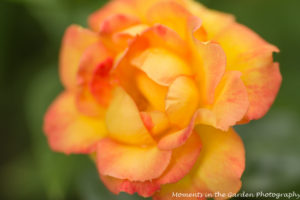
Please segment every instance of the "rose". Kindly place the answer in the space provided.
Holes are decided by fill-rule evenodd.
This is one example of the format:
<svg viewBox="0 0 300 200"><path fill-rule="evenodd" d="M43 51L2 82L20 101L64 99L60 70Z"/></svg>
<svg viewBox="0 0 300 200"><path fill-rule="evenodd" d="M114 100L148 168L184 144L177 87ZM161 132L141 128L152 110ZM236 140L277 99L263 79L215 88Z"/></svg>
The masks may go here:
<svg viewBox="0 0 300 200"><path fill-rule="evenodd" d="M273 63L272 53L279 51L275 46L270 45L249 29L235 22L234 18L230 15L207 9L201 5L189 0L114 0L89 17L90 30L73 25L68 28L63 39L60 60L60 74L65 90L52 104L45 117L44 129L53 150L66 153L75 153L96 154L95 160L102 181L113 193L126 192L131 194L136 192L143 197L152 196L156 199L170 199L173 192L192 192L212 195L216 192L225 193L236 193L241 187L240 178L244 170L244 150L242 142L231 126L262 117L270 107L278 91L281 81L278 63Z"/></svg>

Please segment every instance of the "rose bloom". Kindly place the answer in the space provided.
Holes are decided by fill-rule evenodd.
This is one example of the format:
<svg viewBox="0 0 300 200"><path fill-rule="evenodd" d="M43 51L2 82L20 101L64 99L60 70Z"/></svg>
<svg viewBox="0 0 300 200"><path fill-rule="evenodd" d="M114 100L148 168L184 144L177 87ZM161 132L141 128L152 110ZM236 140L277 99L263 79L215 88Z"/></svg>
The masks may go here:
<svg viewBox="0 0 300 200"><path fill-rule="evenodd" d="M281 77L278 63L273 62L272 53L280 50L268 43L248 28L236 22L232 15L210 10L191 0L113 0L89 17L89 30L73 24L68 28L63 39L59 63L60 77L65 89L51 105L45 116L44 129L52 150L69 154L92 154L101 179L110 191L116 194L123 192L131 194L136 193L144 197L152 197L156 199L171 199L173 193L185 193L212 194L216 192L233 194L239 191L241 184L240 179L245 167L245 155L243 143L232 127L237 124L241 124L260 118L265 115L273 102L281 84Z"/></svg>

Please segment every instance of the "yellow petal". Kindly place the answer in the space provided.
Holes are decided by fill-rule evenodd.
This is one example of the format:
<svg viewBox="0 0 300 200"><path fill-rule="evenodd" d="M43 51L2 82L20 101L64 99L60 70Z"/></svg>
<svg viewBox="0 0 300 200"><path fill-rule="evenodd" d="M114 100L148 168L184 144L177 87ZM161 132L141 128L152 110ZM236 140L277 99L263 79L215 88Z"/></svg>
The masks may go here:
<svg viewBox="0 0 300 200"><path fill-rule="evenodd" d="M122 88L119 87L115 89L113 97L106 114L106 122L109 134L110 137L118 141L123 142L129 144L138 144L145 145L154 143L154 141L150 134L144 125L142 120L138 109L135 103L132 99Z"/></svg>
<svg viewBox="0 0 300 200"><path fill-rule="evenodd" d="M187 125L190 121L192 116L196 110L198 106L199 102L199 97L198 90L193 79L183 76L181 76L176 79L170 86L166 99L166 105L165 109L169 119L171 123L175 124L180 127L186 127Z"/></svg>
<svg viewBox="0 0 300 200"><path fill-rule="evenodd" d="M151 180L157 178L164 172L168 165L170 161L172 153L171 151L163 151L154 146L153 147L145 148L124 145L117 143L110 139L104 139L99 142L98 146L97 155L97 164L99 172L102 175L113 176L111 177L122 179L127 179L131 181L144 181Z"/></svg>
<svg viewBox="0 0 300 200"><path fill-rule="evenodd" d="M138 73L136 78L137 80L137 85L139 89L144 96L148 101L150 103L154 110L164 111L165 105L165 100L168 88L163 86L159 85L152 80L144 73L140 72L141 73Z"/></svg>
<svg viewBox="0 0 300 200"><path fill-rule="evenodd" d="M172 195L174 191L180 193L193 193L200 196L187 197L183 199L189 199L193 200L198 198L201 199L206 199L204 195L210 195L216 199L229 199L227 198L220 198L215 197L215 193L217 192L229 194L234 194L238 192L241 186L240 178L245 168L245 153L243 144L240 138L232 128L227 132L223 132L214 128L206 126L198 126L196 129L200 137L202 144L202 148L197 162L191 172L178 182L171 184L164 185L160 191L154 196L154 200L161 200L172 199Z"/></svg>
<svg viewBox="0 0 300 200"><path fill-rule="evenodd" d="M157 83L161 85L166 86L170 85L178 76L183 75L191 75L191 70L184 61L177 56L171 53L164 49L160 48L149 48L143 52L138 56L132 60L132 64L138 68L146 73L149 78L153 80Z"/></svg>
<svg viewBox="0 0 300 200"><path fill-rule="evenodd" d="M245 156L244 147L242 141L236 132L232 128L227 132L223 132L213 128L205 126L199 126L196 130L200 136L203 146L197 166L194 172L193 179L197 186L197 187L201 188L202 187L211 192L231 193L235 193L239 191L241 184L240 178L245 168Z"/></svg>
<svg viewBox="0 0 300 200"><path fill-rule="evenodd" d="M75 105L75 94L68 92L64 92L56 99L48 110L45 116L44 125L44 130L48 138L49 143L52 149L56 151L67 153L90 153L95 151L97 142L108 134L105 125L104 120L97 118L88 117L81 114L77 109Z"/></svg>

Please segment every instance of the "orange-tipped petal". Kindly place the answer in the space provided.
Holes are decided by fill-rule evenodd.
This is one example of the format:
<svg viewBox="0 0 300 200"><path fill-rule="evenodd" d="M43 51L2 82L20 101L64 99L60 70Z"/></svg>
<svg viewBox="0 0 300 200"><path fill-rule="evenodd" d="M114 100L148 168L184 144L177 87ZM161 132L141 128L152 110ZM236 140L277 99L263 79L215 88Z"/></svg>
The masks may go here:
<svg viewBox="0 0 300 200"><path fill-rule="evenodd" d="M180 147L181 146L186 142L191 135L193 131L196 118L198 117L198 113L196 112L193 117L188 126L185 128L181 130L169 133L165 136L160 139L158 143L158 147L161 149L165 150L169 150Z"/></svg>
<svg viewBox="0 0 300 200"><path fill-rule="evenodd" d="M223 132L214 128L206 126L198 126L196 129L201 139L202 147L198 160L191 172L178 182L171 184L164 185L160 191L155 194L154 199L159 200L172 199L173 192L184 193L193 193L198 196L194 196L184 199L206 199L204 195L213 195L210 197L214 197L216 191L217 192L228 194L233 194L238 192L241 186L240 178L245 168L245 153L243 144L237 133L232 129L226 132ZM217 199L227 199L229 198L216 198Z"/></svg>
<svg viewBox="0 0 300 200"><path fill-rule="evenodd" d="M278 48L268 43L250 29L240 24L235 23L230 26L223 32L214 38L222 45L222 46L227 55L228 63L228 69L241 71L243 74L242 78L247 88L249 95L250 106L246 118L248 120L260 118L267 112L275 98L280 86L281 80L281 76L277 64L273 64L273 52L279 52Z"/></svg>
<svg viewBox="0 0 300 200"><path fill-rule="evenodd" d="M114 15L121 15L138 16L135 14L134 1L130 0L115 0L110 2L100 9L92 14L89 18L88 21L89 25L92 29L93 31L98 32L103 28L103 23L105 23L105 20Z"/></svg>
<svg viewBox="0 0 300 200"><path fill-rule="evenodd" d="M90 90L94 97L100 105L106 108L109 104L111 99L111 91L113 88L113 78L111 74L110 75L110 71L113 65L113 60L112 58L108 58L97 66L97 67L94 71L93 76L90 83L89 84Z"/></svg>
<svg viewBox="0 0 300 200"><path fill-rule="evenodd" d="M201 195L201 191L194 185L190 176L186 176L179 181L175 183L163 185L161 190L159 190L153 197L152 196L153 200L164 200L179 199L183 197L182 194L191 194L191 196L184 196L184 199L187 200L206 200L206 198L201 198L197 195Z"/></svg>
<svg viewBox="0 0 300 200"><path fill-rule="evenodd" d="M75 95L69 92L64 92L57 98L48 110L45 117L44 124L44 130L48 138L49 143L52 149L56 151L63 152L67 154L74 153L90 153L95 151L97 142L105 136L107 135L107 133L104 121L100 119L84 116L80 113L78 111L75 105Z"/></svg>
<svg viewBox="0 0 300 200"><path fill-rule="evenodd" d="M82 56L85 50L91 45L97 42L99 39L96 33L94 33L86 29L80 27L76 25L71 25L66 31L62 42L62 46L60 56L60 77L62 82L66 88L70 89L74 89L77 84L76 78L77 72L79 68L79 63Z"/></svg>
<svg viewBox="0 0 300 200"><path fill-rule="evenodd" d="M180 57L181 58L186 58L188 55L188 47L184 40L180 38L178 34L176 32L165 26L157 24L147 29L140 35L134 39L130 45L128 50L126 53L126 57L131 59L129 60L131 60L135 58L148 49L152 48L159 49L163 49L170 53L172 57L176 55ZM142 62L140 62L135 63L138 64Z"/></svg>
<svg viewBox="0 0 300 200"><path fill-rule="evenodd" d="M195 84L194 80L188 77L182 76L180 77L179 77L170 85L168 93L166 99L166 112L171 123L175 124L180 127L186 127L189 123L192 117L198 106L199 102L199 94L198 89Z"/></svg>
<svg viewBox="0 0 300 200"><path fill-rule="evenodd" d="M130 41L134 37L146 29L148 27L145 25L140 23L140 20L136 17L129 15L119 14L115 14L106 18L103 22L100 27L100 33L101 41L109 48L113 51L117 53L118 53L127 48Z"/></svg>
<svg viewBox="0 0 300 200"><path fill-rule="evenodd" d="M111 89L110 83L110 79L108 75L112 66L112 60L111 55L105 47L100 43L95 43L87 48L85 52L84 52L80 61L80 65L77 76L77 80L79 88L77 92L77 105L80 111L85 114L91 116L103 116L104 110L107 106L110 99L110 94L109 90ZM99 83L103 87L99 91Z"/></svg>
<svg viewBox="0 0 300 200"><path fill-rule="evenodd" d="M242 141L238 135L233 129L229 129L229 131L225 132L220 131L214 128L206 126L198 126L197 131L201 139L203 146L198 163L195 168L192 178L195 185L204 191L208 191L212 193L218 192L223 193L234 193L238 192L241 186L240 178L245 168L245 156L244 147Z"/></svg>
<svg viewBox="0 0 300 200"><path fill-rule="evenodd" d="M129 194L132 194L137 193L141 196L145 197L149 197L153 195L156 191L160 189L160 185L154 182L150 181L141 182L139 181L132 181L119 179L108 176L101 176L101 179L106 186L111 192L115 194L119 194L121 192L125 192Z"/></svg>
<svg viewBox="0 0 300 200"><path fill-rule="evenodd" d="M248 92L249 101L250 103L248 111L246 115L246 119L251 120L260 118L265 115L271 106L279 90L281 84L282 78L280 72L278 63L274 63L269 66L260 68L250 69L244 72L244 74L242 77Z"/></svg>
<svg viewBox="0 0 300 200"><path fill-rule="evenodd" d="M110 139L103 139L98 143L97 154L97 164L99 172L102 175L111 176L115 178L123 179L127 179L131 181L145 181L154 179L159 177L165 170L170 162L172 151L167 151L159 150L156 146L148 147L144 147L130 146L117 143Z"/></svg>
<svg viewBox="0 0 300 200"><path fill-rule="evenodd" d="M169 86L178 76L183 75L192 75L191 71L188 65L181 59L177 56L171 53L164 49L160 48L149 48L140 54L140 55L133 59L131 63L139 69L145 72L150 79L161 85L165 86Z"/></svg>
<svg viewBox="0 0 300 200"><path fill-rule="evenodd" d="M266 66L271 64L273 60L272 55L273 52L278 52L278 48L274 46L269 44L265 41L258 35L248 28L240 24L235 23L230 26L224 31L214 38L220 44L224 50L226 54L227 60L227 66L229 70L236 70L241 71L246 70L251 68L262 67Z"/></svg>
<svg viewBox="0 0 300 200"><path fill-rule="evenodd" d="M197 123L207 124L226 131L229 127L234 125L243 118L248 109L249 104L247 92L246 88L243 82L240 77L242 73L235 71L231 71L226 73L216 90L216 96L215 100L213 104L207 108L202 108L198 110L198 116Z"/></svg>
<svg viewBox="0 0 300 200"><path fill-rule="evenodd" d="M128 15L120 14L116 14L110 16L104 20L100 27L100 34L106 35L110 35L124 30L140 23L140 21L138 18Z"/></svg>
<svg viewBox="0 0 300 200"><path fill-rule="evenodd" d="M186 174L188 174L193 167L199 155L201 148L201 142L200 138L197 133L193 133L183 146L180 147L173 150L172 155L171 161L168 167L164 173L157 181L160 184L174 183L178 181L183 178Z"/></svg>
<svg viewBox="0 0 300 200"><path fill-rule="evenodd" d="M140 113L135 103L132 99L122 88L119 87L115 89L112 100L108 108L106 116L106 123L109 134L109 136L118 141L123 142L129 144L141 144L145 145L154 143L154 141L150 134L146 128L141 118Z"/></svg>
<svg viewBox="0 0 300 200"><path fill-rule="evenodd" d="M80 112L85 115L92 117L101 117L101 118L105 116L105 107L104 107L99 104L91 93L88 87L88 85L81 85L83 86L79 86L76 92L76 106L79 112Z"/></svg>

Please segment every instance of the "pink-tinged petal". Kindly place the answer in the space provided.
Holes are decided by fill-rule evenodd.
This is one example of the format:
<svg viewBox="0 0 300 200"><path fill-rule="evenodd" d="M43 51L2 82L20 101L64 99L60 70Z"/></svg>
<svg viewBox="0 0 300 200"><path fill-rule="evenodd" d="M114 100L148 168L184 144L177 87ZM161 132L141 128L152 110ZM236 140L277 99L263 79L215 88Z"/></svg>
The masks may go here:
<svg viewBox="0 0 300 200"><path fill-rule="evenodd" d="M144 31L148 26L144 24L141 24L140 20L136 17L129 15L119 14L115 14L110 16L104 20L100 27L100 37L102 42L109 48L113 51L117 53L118 53L127 48L131 40L137 35Z"/></svg>
<svg viewBox="0 0 300 200"><path fill-rule="evenodd" d="M97 163L98 169L100 174L120 179L127 179L131 181L145 181L154 179L159 177L165 170L170 162L172 151L167 151L159 150L156 146L146 147L141 147L124 145L116 142L110 139L103 139L98 143L97 154Z"/></svg>
<svg viewBox="0 0 300 200"><path fill-rule="evenodd" d="M184 200L206 200L206 198L202 198L197 196L197 195L201 195L201 191L194 185L190 176L186 176L179 181L175 183L163 185L161 190L159 190L153 197L152 196L153 200L166 200L179 199L183 198L182 194L189 194L192 196L184 196Z"/></svg>
<svg viewBox="0 0 300 200"><path fill-rule="evenodd" d="M62 42L62 46L60 54L60 77L63 84L66 87L64 88L73 89L76 87L77 83L76 78L77 72L79 68L79 63L82 56L85 50L91 45L95 43L99 40L97 34L90 31L81 27L75 25L71 25L66 31Z"/></svg>
<svg viewBox="0 0 300 200"><path fill-rule="evenodd" d="M241 71L243 74L242 78L247 88L249 94L250 108L245 118L246 120L258 119L264 115L268 110L273 102L281 84L281 76L277 64L273 64L273 52L279 52L278 48L268 43L250 29L242 25L235 23L228 27L228 29L217 36L215 38L222 46L228 58L228 69Z"/></svg>
<svg viewBox="0 0 300 200"><path fill-rule="evenodd" d="M114 15L122 15L137 16L136 11L135 13L134 1L130 0L115 0L110 2L91 15L90 16L88 20L89 25L92 29L93 31L98 32L102 29L103 25L103 23L106 23L105 20Z"/></svg>
<svg viewBox="0 0 300 200"><path fill-rule="evenodd" d="M233 129L229 129L229 131L225 132L220 131L211 127L205 126L198 126L197 131L201 139L203 146L199 159L192 176L194 184L202 191L208 191L214 194L215 192L226 193L234 193L238 192L241 186L240 178L245 168L245 155L243 143L238 135Z"/></svg>
<svg viewBox="0 0 300 200"><path fill-rule="evenodd" d="M191 170L195 163L199 155L201 148L201 142L199 137L195 132L190 138L186 143L186 144L179 148L174 150L172 154L171 161L168 166L164 173L158 178L151 181L144 181L146 182L123 180L107 176L101 176L101 178L104 183L113 193L118 194L121 192L125 192L131 194L136 192L140 195L144 197L148 197L152 196L155 192L159 190L161 185L169 183L174 183L181 179Z"/></svg>
<svg viewBox="0 0 300 200"><path fill-rule="evenodd" d="M110 137L120 142L123 142L129 144L140 144L145 145L150 144L154 144L154 140L151 136L144 124L141 118L140 113L135 103L129 95L121 88L117 87L114 92L112 100L108 108L106 115L106 123L109 134Z"/></svg>
<svg viewBox="0 0 300 200"><path fill-rule="evenodd" d="M183 59L184 60L187 56L188 58L188 47L184 40L180 38L178 34L176 32L165 26L157 24L147 29L140 35L133 40L130 45L125 55L125 57L131 60L135 58L140 55L140 53L150 48L163 49L170 53L172 55L176 55Z"/></svg>
<svg viewBox="0 0 300 200"><path fill-rule="evenodd" d="M145 72L150 79L163 86L169 86L178 76L183 75L191 75L192 73L189 67L186 62L176 55L175 55L164 49L160 48L149 48L144 51L130 62L139 69Z"/></svg>
<svg viewBox="0 0 300 200"><path fill-rule="evenodd" d="M148 131L151 131L153 129L154 125L154 124L150 115L146 112L141 112L140 115L141 113L141 117L144 124Z"/></svg>
<svg viewBox="0 0 300 200"><path fill-rule="evenodd" d="M169 133L165 136L160 139L158 143L158 147L163 150L171 150L175 148L177 148L183 145L188 139L191 135L193 131L195 122L198 116L198 113L196 112L187 127L181 130Z"/></svg>
<svg viewBox="0 0 300 200"><path fill-rule="evenodd" d="M179 127L186 127L189 123L192 117L198 106L199 102L199 94L197 86L195 84L194 80L188 77L182 76L180 77L179 77L170 85L169 90L167 94L166 101L166 108L165 106L166 113L171 123L175 124Z"/></svg>
<svg viewBox="0 0 300 200"><path fill-rule="evenodd" d="M90 90L94 97L100 105L104 107L108 107L109 104L112 96L111 92L113 88L114 83L113 82L113 76L109 73L112 68L113 64L113 60L112 58L108 58L97 66L97 67L94 71L93 76L89 84Z"/></svg>
<svg viewBox="0 0 300 200"><path fill-rule="evenodd" d="M169 120L166 114L157 110L153 110L155 111L144 112L143 115L148 117L144 117L144 123L150 124L148 126L151 134L154 136L158 136L164 133L170 126ZM147 123L146 121L147 121L149 122ZM145 119L149 119L147 120Z"/></svg>
<svg viewBox="0 0 300 200"><path fill-rule="evenodd" d="M140 181L132 181L119 179L107 176L101 176L101 179L105 185L111 192L115 194L119 194L121 192L125 192L129 194L132 194L137 193L141 196L146 197L151 197L156 191L160 189L160 185L152 181L138 182Z"/></svg>
<svg viewBox="0 0 300 200"><path fill-rule="evenodd" d="M245 86L243 82L240 77L242 73L235 71L231 71L226 73L216 90L216 97L214 103L206 108L202 108L198 110L198 116L197 123L200 123L210 125L222 130L228 130L229 127L234 125L243 118L248 109L249 104L247 91Z"/></svg>
<svg viewBox="0 0 300 200"><path fill-rule="evenodd" d="M281 84L282 78L280 72L278 63L274 63L269 66L260 68L250 69L244 72L242 78L247 88L250 105L248 111L246 115L246 119L251 120L260 118L265 115L271 106L279 90Z"/></svg>
<svg viewBox="0 0 300 200"><path fill-rule="evenodd" d="M137 104L138 107L142 110L147 110L147 102L146 100L147 96L144 97L145 94L142 94L141 88L137 88L136 80L131 77L135 77L140 70L132 66L131 60L136 57L142 52L151 47L156 48L166 49L172 53L181 57L187 56L187 46L184 41L180 39L178 35L173 31L161 25L157 25L148 29L134 39L130 44L128 48L122 55L118 60L115 65L115 70L116 74L119 79L119 83L134 100ZM154 108L154 109L162 111L164 109Z"/></svg>
<svg viewBox="0 0 300 200"><path fill-rule="evenodd" d="M88 87L88 85L82 85L81 87L80 85L76 91L75 100L76 98L76 107L80 113L81 113L87 116L94 117L101 117L101 118L105 116L106 108L102 106L99 104L91 93Z"/></svg>
<svg viewBox="0 0 300 200"><path fill-rule="evenodd" d="M186 174L188 174L193 167L199 155L201 148L201 142L200 138L197 133L193 133L183 146L180 147L173 150L172 155L171 161L168 167L164 173L157 181L160 184L174 183L178 181L183 178Z"/></svg>
<svg viewBox="0 0 300 200"><path fill-rule="evenodd" d="M246 70L251 68L262 67L266 66L271 64L273 60L272 55L273 52L278 52L278 48L268 43L250 29L240 24L235 23L230 26L224 31L222 32L213 39L220 43L226 54L227 60L227 65L229 70L236 70L241 71Z"/></svg>
<svg viewBox="0 0 300 200"><path fill-rule="evenodd" d="M109 74L110 70L112 66L112 62L111 53L100 43L95 43L87 48L83 54L81 59L79 68L77 76L78 88L76 96L77 97L76 102L78 109L83 113L90 116L103 116L104 110L107 106L110 99L110 92L111 88ZM101 90L99 89L100 87L101 84Z"/></svg>
<svg viewBox="0 0 300 200"><path fill-rule="evenodd" d="M245 168L245 153L243 144L240 138L233 129L229 129L226 133L214 128L206 126L199 126L195 129L201 138L202 148L198 160L189 174L176 183L163 185L160 191L155 194L154 199L159 200L171 199L174 198L173 194L184 193L193 193L197 196L191 196L184 199L206 199L204 195L211 195L212 198L221 199L229 199L227 198L215 197L215 192L230 194L233 194L238 192L241 186L240 178Z"/></svg>
<svg viewBox="0 0 300 200"><path fill-rule="evenodd" d="M140 22L141 21L137 18L133 16L121 14L116 14L110 16L104 20L100 27L100 34L106 35L110 35L124 30L131 27L132 26L138 25Z"/></svg>
<svg viewBox="0 0 300 200"><path fill-rule="evenodd" d="M81 60L80 58L80 63L79 67L77 80L78 84L84 84L89 82L93 77L94 73L96 69L101 67L102 71L98 73L102 73L102 75L106 75L109 74L111 67L113 61L112 60L113 55L103 44L99 42L88 47L83 54Z"/></svg>
<svg viewBox="0 0 300 200"><path fill-rule="evenodd" d="M44 130L48 138L49 143L52 149L56 151L63 152L67 154L74 153L90 153L95 151L97 142L108 134L103 120L98 118L93 118L82 115L77 109L75 105L75 96L70 92L64 92L55 100L48 110L45 116L44 123Z"/></svg>

